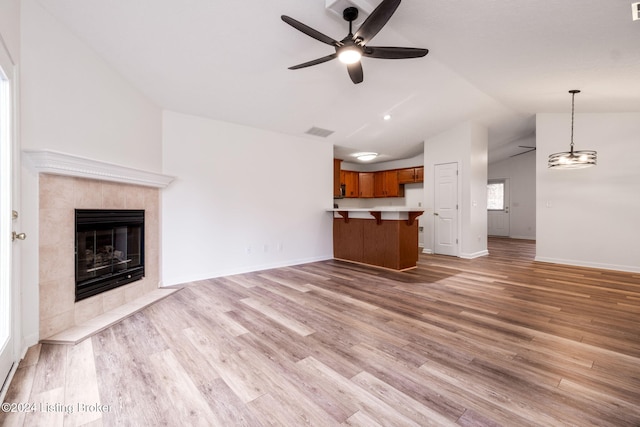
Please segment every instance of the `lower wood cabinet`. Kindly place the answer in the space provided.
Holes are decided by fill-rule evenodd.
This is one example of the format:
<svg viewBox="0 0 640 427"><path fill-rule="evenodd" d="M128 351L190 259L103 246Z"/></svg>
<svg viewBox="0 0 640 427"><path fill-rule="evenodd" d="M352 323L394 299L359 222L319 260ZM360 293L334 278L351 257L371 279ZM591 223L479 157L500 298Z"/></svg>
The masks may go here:
<svg viewBox="0 0 640 427"><path fill-rule="evenodd" d="M410 226L407 221L389 220L375 220L352 218L347 221L341 218L334 218L333 237L335 258L397 270L402 270L416 267L419 254L418 243L418 222L414 220Z"/></svg>

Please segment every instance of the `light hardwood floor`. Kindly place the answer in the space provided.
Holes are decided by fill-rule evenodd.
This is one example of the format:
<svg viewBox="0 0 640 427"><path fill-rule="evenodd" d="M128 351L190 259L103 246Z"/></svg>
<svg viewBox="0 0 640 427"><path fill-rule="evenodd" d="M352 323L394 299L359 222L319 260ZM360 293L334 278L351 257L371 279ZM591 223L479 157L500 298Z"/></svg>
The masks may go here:
<svg viewBox="0 0 640 427"><path fill-rule="evenodd" d="M6 402L35 402L34 413L0 413L1 425L182 426L421 426L436 425L489 426L640 426L640 275L533 262L534 242L490 238L490 256L472 260L421 254L418 268L402 274L335 261L328 261L191 283L177 293L75 346L41 345L33 347L21 363L8 392Z"/></svg>

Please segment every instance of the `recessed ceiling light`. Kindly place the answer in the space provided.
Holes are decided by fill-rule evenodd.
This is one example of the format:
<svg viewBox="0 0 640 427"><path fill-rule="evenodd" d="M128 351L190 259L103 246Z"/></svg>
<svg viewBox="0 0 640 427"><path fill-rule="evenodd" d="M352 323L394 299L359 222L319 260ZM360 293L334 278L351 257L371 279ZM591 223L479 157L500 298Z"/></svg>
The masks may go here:
<svg viewBox="0 0 640 427"><path fill-rule="evenodd" d="M383 119L386 121L390 120L392 116L389 114L387 114L383 116Z"/></svg>
<svg viewBox="0 0 640 427"><path fill-rule="evenodd" d="M356 157L358 160L365 161L369 161L375 159L378 155L378 153L372 152L360 152L358 153L354 153L352 156Z"/></svg>

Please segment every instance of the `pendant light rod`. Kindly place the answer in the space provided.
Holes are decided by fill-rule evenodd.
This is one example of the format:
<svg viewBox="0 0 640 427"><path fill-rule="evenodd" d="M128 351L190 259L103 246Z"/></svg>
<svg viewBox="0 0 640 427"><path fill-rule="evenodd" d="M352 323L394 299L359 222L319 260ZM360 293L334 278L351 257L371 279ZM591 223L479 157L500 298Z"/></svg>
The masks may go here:
<svg viewBox="0 0 640 427"><path fill-rule="evenodd" d="M575 94L582 92L579 90L571 90L568 92L572 94L572 105L571 126L571 133L570 148L570 152L573 153L574 149L574 121L575 99Z"/></svg>

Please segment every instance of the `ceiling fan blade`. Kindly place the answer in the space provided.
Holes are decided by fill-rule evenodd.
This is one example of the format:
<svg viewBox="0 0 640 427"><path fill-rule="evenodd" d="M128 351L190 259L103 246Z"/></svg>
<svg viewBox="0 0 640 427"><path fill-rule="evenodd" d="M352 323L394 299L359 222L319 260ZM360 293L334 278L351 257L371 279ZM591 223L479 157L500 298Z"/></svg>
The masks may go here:
<svg viewBox="0 0 640 427"><path fill-rule="evenodd" d="M290 67L287 69L294 70L311 66L323 63L333 59L337 57L337 53L333 53L333 54L313 60Z"/></svg>
<svg viewBox="0 0 640 427"><path fill-rule="evenodd" d="M349 64L347 66L349 75L354 84L362 83L363 79L363 70L361 62L355 62L357 63Z"/></svg>
<svg viewBox="0 0 640 427"><path fill-rule="evenodd" d="M512 155L509 157L514 157L518 156L534 151L536 151L536 148L534 147L526 151Z"/></svg>
<svg viewBox="0 0 640 427"><path fill-rule="evenodd" d="M308 26L286 15L282 15L281 19L286 23L309 36L319 41L332 46L340 46L339 42L331 38Z"/></svg>
<svg viewBox="0 0 640 427"><path fill-rule="evenodd" d="M400 59L424 57L429 52L428 49L403 47L378 47L366 46L364 49L363 55L367 57L385 59Z"/></svg>
<svg viewBox="0 0 640 427"><path fill-rule="evenodd" d="M361 44L367 44L384 26L393 14L402 0L383 0L367 18L354 35L354 39L360 39L362 40Z"/></svg>

